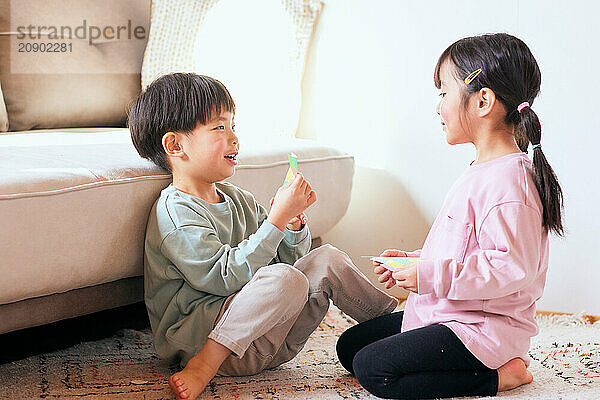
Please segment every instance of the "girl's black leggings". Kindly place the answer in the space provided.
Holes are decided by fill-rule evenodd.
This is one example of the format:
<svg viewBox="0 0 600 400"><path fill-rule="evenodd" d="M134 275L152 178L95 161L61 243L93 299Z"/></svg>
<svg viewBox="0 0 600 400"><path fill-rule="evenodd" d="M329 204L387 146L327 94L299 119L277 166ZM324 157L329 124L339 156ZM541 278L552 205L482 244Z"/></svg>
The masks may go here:
<svg viewBox="0 0 600 400"><path fill-rule="evenodd" d="M336 346L338 357L342 365L353 374L364 388L378 397L400 399L429 399L445 397L472 396L493 396L497 394L498 382L497 371L486 367L471 353L451 330L443 325L437 324L401 333L403 311L371 319L350 328L341 335Z"/></svg>

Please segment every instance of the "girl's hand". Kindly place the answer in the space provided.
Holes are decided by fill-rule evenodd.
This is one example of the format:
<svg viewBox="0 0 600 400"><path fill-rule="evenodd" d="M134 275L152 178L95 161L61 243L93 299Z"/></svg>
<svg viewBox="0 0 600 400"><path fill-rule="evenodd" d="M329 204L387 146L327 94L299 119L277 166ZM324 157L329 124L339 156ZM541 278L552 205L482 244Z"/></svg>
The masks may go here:
<svg viewBox="0 0 600 400"><path fill-rule="evenodd" d="M396 285L403 288L413 292L418 293L417 280L417 264L414 264L408 267L399 269L391 274L396 283Z"/></svg>
<svg viewBox="0 0 600 400"><path fill-rule="evenodd" d="M392 271L388 270L382 266L380 262L373 261L374 269L374 273L375 273L381 276L377 279L381 283L385 283L385 288L389 289L398 283L395 280L392 275ZM406 257L407 255L404 251L393 249L388 249L380 254L380 257Z"/></svg>
<svg viewBox="0 0 600 400"><path fill-rule="evenodd" d="M386 289L389 289L397 284L395 280L392 276L392 271L388 270L383 267L379 266L375 269L380 268L384 270L379 277L378 280L380 283L384 283Z"/></svg>
<svg viewBox="0 0 600 400"><path fill-rule="evenodd" d="M270 222L283 232L288 223L296 216L300 214L316 201L316 194L312 189L309 183L304 178L301 173L297 173L292 181L278 189L273 202L271 210L268 217L269 222Z"/></svg>

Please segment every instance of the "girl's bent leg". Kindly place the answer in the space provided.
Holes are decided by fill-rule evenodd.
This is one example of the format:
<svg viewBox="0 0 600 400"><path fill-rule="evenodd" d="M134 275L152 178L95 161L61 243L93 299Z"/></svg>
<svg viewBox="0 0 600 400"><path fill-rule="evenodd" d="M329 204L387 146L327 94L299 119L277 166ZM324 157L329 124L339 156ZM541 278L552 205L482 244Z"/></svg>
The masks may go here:
<svg viewBox="0 0 600 400"><path fill-rule="evenodd" d="M350 328L343 333L338 340L336 347L338 358L343 367L353 374L354 372L352 365L356 353L366 346L372 343L390 336L400 333L402 324L403 311L380 316L370 320L361 323Z"/></svg>
<svg viewBox="0 0 600 400"><path fill-rule="evenodd" d="M486 367L468 350L450 329L443 325L437 324L394 335L368 345L358 352L354 358L353 367L356 377L363 387L373 394L384 398L407 399L424 399L460 396L492 396L497 394L498 384L498 371Z"/></svg>

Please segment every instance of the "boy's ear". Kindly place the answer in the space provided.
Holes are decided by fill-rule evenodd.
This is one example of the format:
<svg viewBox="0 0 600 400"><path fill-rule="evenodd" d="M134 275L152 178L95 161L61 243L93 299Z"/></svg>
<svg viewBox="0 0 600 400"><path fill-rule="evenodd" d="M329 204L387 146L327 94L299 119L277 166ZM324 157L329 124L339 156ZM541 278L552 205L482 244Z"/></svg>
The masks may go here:
<svg viewBox="0 0 600 400"><path fill-rule="evenodd" d="M484 87L477 92L477 113L480 117L484 117L491 113L496 103L496 96L494 92L490 88Z"/></svg>
<svg viewBox="0 0 600 400"><path fill-rule="evenodd" d="M180 138L178 134L174 132L168 132L163 135L162 140L162 145L165 152L168 156L175 157L181 157L185 154L182 146L180 142Z"/></svg>

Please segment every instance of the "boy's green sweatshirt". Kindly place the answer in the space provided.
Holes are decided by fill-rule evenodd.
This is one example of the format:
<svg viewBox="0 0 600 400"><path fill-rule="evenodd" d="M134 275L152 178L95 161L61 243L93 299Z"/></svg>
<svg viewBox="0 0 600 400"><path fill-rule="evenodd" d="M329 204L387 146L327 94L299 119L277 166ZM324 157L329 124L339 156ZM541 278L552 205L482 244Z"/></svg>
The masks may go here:
<svg viewBox="0 0 600 400"><path fill-rule="evenodd" d="M203 346L227 297L240 290L260 267L277 262L292 264L310 250L311 238L307 225L297 232L286 230L282 232L268 221L266 209L256 201L252 194L229 183L216 183L217 190L224 200L216 205L178 190L172 184L164 189L150 212L146 233L144 261L145 301L154 337L154 346L160 357L171 361L180 356L182 363L195 355Z"/></svg>

